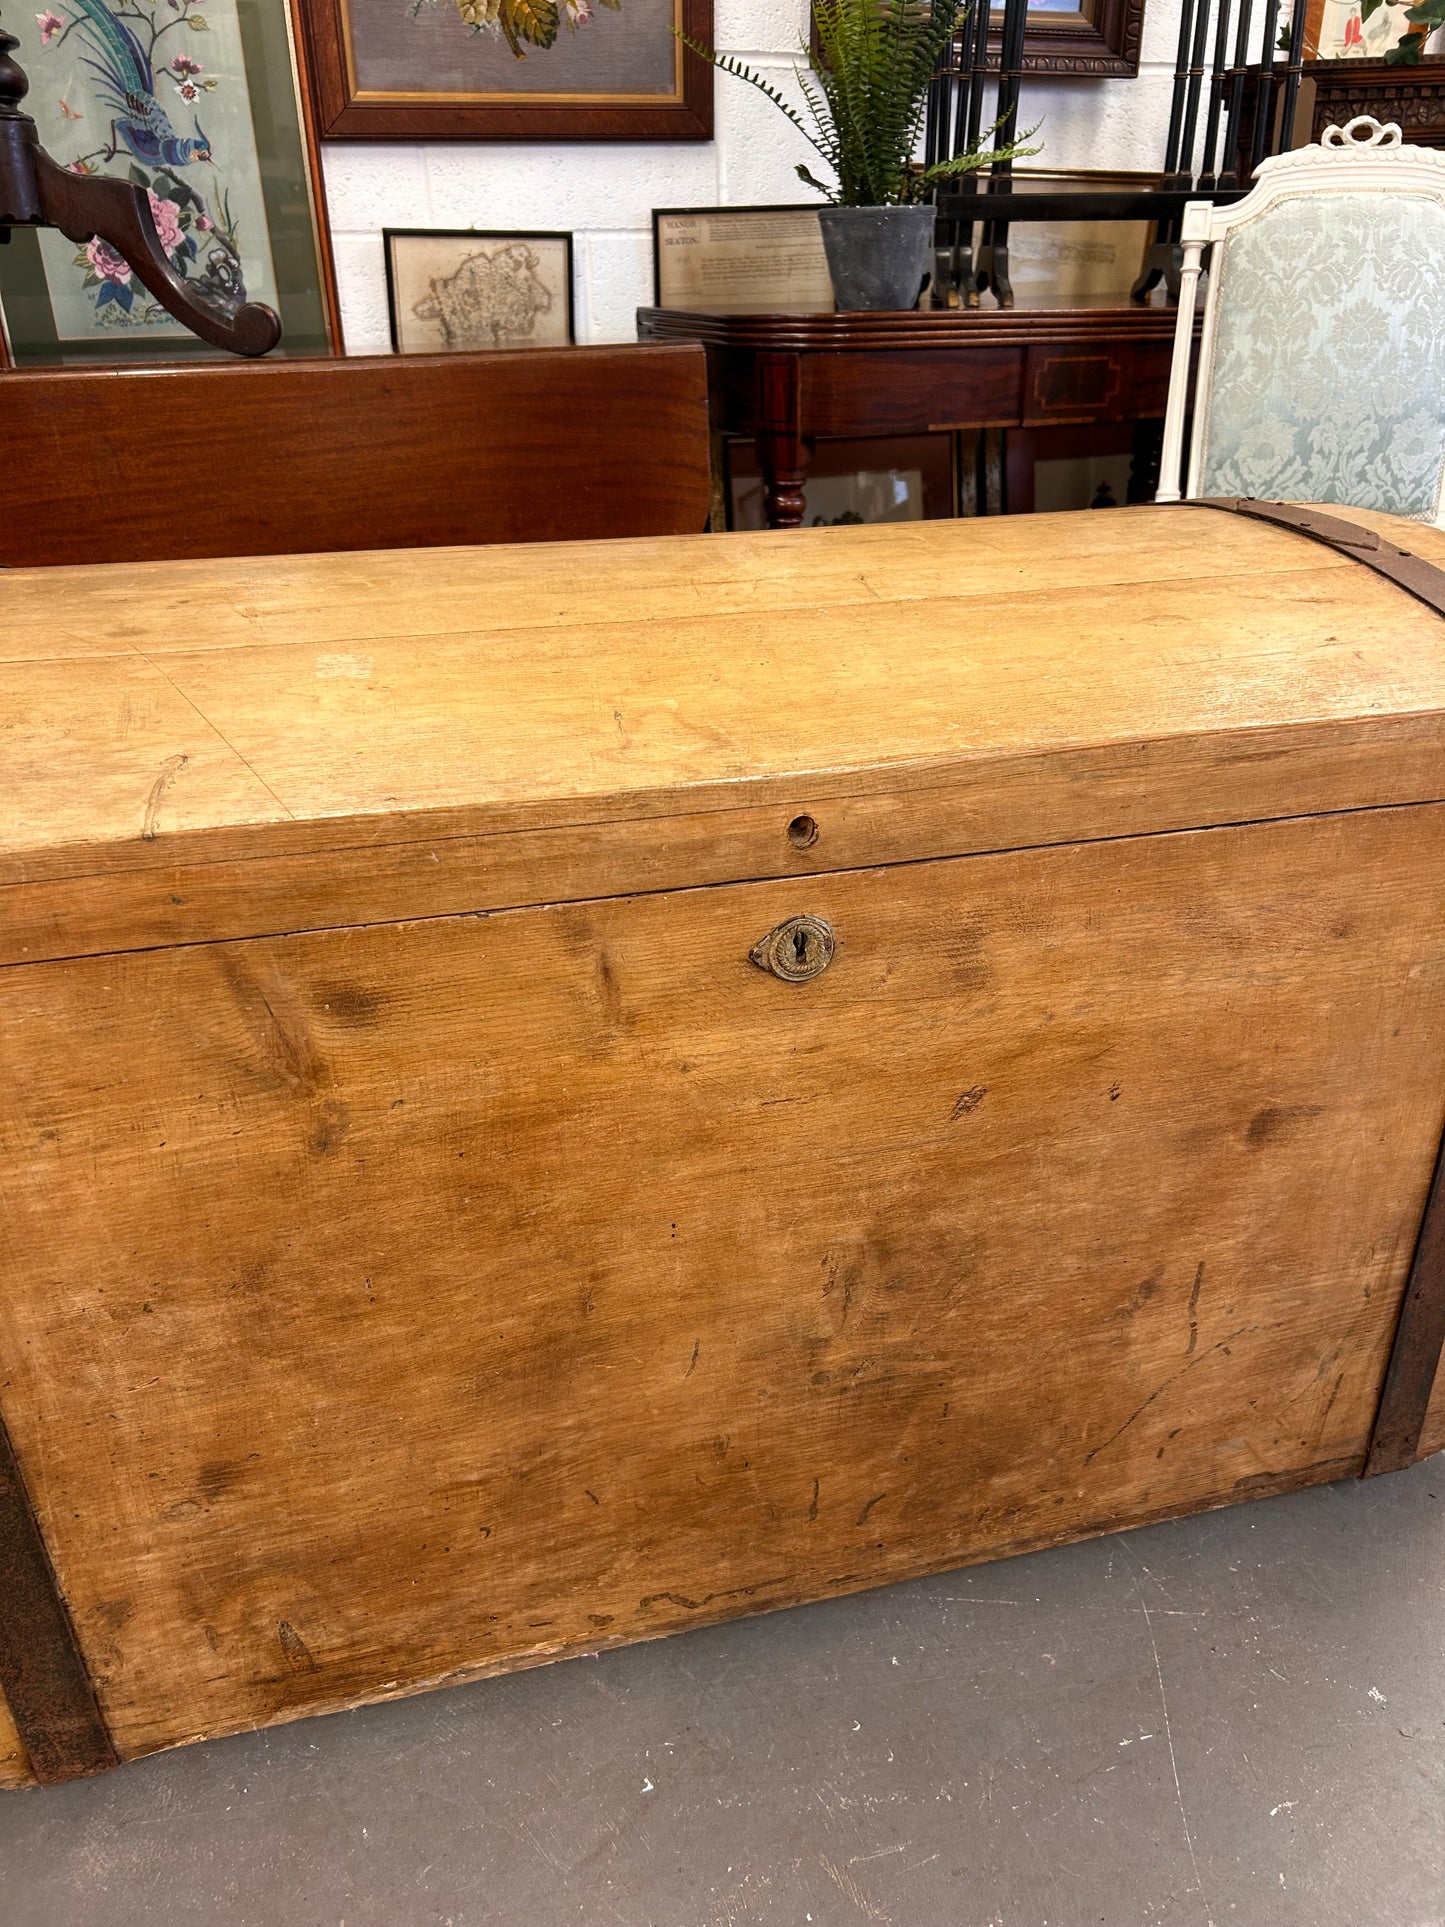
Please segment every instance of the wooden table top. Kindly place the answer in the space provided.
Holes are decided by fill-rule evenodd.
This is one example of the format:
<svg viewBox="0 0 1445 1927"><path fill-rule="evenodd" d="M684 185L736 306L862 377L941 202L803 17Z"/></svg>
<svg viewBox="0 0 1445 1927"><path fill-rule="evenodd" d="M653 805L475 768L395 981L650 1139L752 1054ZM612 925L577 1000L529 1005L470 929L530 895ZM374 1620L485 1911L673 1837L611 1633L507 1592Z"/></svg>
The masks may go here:
<svg viewBox="0 0 1445 1927"><path fill-rule="evenodd" d="M1063 308L1022 305L1007 310L996 308L841 312L829 310L801 310L760 313L717 307L703 309L639 308L638 331L644 338L692 340L723 348L825 352L841 350L954 349L1027 345L1031 343L1152 342L1173 339L1176 310L1122 302Z"/></svg>

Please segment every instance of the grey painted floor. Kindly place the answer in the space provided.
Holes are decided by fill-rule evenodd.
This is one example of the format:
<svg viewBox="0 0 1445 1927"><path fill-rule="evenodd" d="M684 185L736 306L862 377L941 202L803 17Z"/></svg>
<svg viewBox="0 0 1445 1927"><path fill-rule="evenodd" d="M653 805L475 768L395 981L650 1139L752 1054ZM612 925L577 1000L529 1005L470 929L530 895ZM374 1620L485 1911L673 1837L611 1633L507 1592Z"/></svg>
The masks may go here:
<svg viewBox="0 0 1445 1927"><path fill-rule="evenodd" d="M0 1927L563 1927L860 1927L1207 1927L1440 1927L1445 1921L1445 1458L1389 1479L1341 1485L411 1700L157 1756L99 1781L0 1799Z"/></svg>

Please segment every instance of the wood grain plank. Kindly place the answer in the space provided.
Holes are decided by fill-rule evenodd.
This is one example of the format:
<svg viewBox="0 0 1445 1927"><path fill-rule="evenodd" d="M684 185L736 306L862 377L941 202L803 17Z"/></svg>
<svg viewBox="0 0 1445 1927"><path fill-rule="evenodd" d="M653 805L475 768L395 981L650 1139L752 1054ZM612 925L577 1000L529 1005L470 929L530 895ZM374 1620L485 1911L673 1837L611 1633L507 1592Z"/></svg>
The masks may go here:
<svg viewBox="0 0 1445 1927"><path fill-rule="evenodd" d="M291 812L168 676L138 657L0 667L0 838L8 851L48 849L59 843L83 849L96 840L129 844L140 851L170 833L286 821Z"/></svg>
<svg viewBox="0 0 1445 1927"><path fill-rule="evenodd" d="M1008 623L985 617L970 596L901 599L857 559L905 554L869 540L854 551L833 541L812 553L852 557L850 596L866 577L869 599L798 608L804 566L777 610L778 583L763 580L751 610L657 618L643 593L634 619L615 596L607 619L428 634L424 580L398 623L416 629L341 652L305 638L155 656L150 668L127 656L9 664L0 700L32 717L0 780L0 879L11 883L160 865L303 854L365 840L404 842L637 817L644 861L659 817L764 803L812 783L876 791L939 784L959 770L985 810L983 763L1009 756L1066 757L1089 747L1153 745L1161 824L1179 821L1164 746L1213 734L1431 717L1445 711L1438 619L1393 588L1293 535L1198 511L1192 521L1243 539L1235 578L1170 580L1141 601L1138 581L1011 594ZM135 679L158 669L194 718L160 743L126 725ZM1124 553L1120 540L1073 533L1130 518L1060 518L1062 561L1076 543ZM1315 771L1293 798L1277 787L1282 812L1356 804L1353 787L1322 799ZM1180 545L1174 510L1137 521L1144 549ZM936 553L967 579L970 543L949 529ZM148 843L140 834L158 781L166 799ZM205 617L193 587L187 605L204 644ZM1381 800L1418 800L1413 782ZM984 557L1000 537L973 538Z"/></svg>
<svg viewBox="0 0 1445 1927"><path fill-rule="evenodd" d="M790 778L755 786L775 798L755 805L541 828L523 826L484 835L459 834L448 812L412 820L408 841L390 842L363 818L300 826L299 839L278 824L253 853L219 861L182 861L177 851L215 840L178 836L161 843L150 866L0 885L0 966L56 958L448 915L776 877L798 877L892 863L1441 799L1445 784L1444 712L1413 719L1241 731L1040 756L994 756L950 776L892 772L893 787L870 792L867 779L824 776L799 789ZM324 845L287 851L286 840Z"/></svg>
<svg viewBox="0 0 1445 1927"><path fill-rule="evenodd" d="M0 980L0 1247L5 1413L122 1754L943 1567L1360 1468L1445 1106L1445 806L1140 839L7 970ZM800 909L834 924L838 957L813 985L782 985L745 961L763 932Z"/></svg>
<svg viewBox="0 0 1445 1927"><path fill-rule="evenodd" d="M993 605L1021 590L1082 589L1127 581L1148 585L1263 565L1276 574L1349 567L1316 545L1260 528L1236 531L1205 510L1128 509L1116 515L1014 518L627 540L454 548L216 559L11 570L6 577L6 624L0 635L0 661L143 652L150 657L273 644L301 638L319 647L531 627L564 630L594 621L622 596L633 620L656 621L824 606L948 598Z"/></svg>
<svg viewBox="0 0 1445 1927"><path fill-rule="evenodd" d="M253 555L447 543L538 542L568 534L602 538L697 531L706 524L709 490L705 361L701 348L610 346L467 354L272 360L245 365L17 371L0 392L0 443L27 449L27 460L0 469L0 566L130 561L144 557ZM157 436L156 420L204 424L204 433ZM158 512L158 504L185 502L184 516Z"/></svg>

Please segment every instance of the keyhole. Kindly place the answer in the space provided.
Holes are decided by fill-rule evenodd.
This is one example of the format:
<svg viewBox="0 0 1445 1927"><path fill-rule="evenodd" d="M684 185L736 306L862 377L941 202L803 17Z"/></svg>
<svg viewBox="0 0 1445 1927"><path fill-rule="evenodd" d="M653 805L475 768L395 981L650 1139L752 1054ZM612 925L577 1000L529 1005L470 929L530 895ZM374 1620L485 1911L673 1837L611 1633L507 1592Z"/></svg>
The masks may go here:
<svg viewBox="0 0 1445 1927"><path fill-rule="evenodd" d="M754 964L786 982L801 983L816 977L829 966L834 954L835 940L831 927L823 920L813 916L797 916L781 924L754 946L748 955Z"/></svg>

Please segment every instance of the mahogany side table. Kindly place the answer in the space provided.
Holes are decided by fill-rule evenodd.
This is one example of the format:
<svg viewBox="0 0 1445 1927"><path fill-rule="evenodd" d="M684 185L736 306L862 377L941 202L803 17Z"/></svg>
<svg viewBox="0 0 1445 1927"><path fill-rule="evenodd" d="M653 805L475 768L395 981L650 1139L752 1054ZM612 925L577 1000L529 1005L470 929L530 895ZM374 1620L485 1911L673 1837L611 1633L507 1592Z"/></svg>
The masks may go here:
<svg viewBox="0 0 1445 1927"><path fill-rule="evenodd" d="M643 340L700 340L707 353L713 432L756 440L768 527L789 528L801 524L811 441L819 438L1158 420L1165 411L1175 310L1123 304L1066 310L1031 308L860 313L804 312L766 314L639 308L638 333Z"/></svg>

